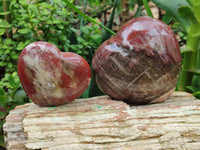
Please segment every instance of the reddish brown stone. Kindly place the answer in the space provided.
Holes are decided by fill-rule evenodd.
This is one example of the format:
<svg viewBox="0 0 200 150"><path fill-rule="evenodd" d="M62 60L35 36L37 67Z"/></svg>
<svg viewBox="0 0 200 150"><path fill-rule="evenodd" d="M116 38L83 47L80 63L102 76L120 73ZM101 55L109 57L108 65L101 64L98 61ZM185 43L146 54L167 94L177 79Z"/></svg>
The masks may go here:
<svg viewBox="0 0 200 150"><path fill-rule="evenodd" d="M25 91L29 97L35 104L44 106L59 105L64 104L73 100L77 98L82 95L82 93L86 90L88 86L90 81L91 73L90 68L87 62L80 56L74 53L68 52L62 52L55 46L49 43L40 41L41 42L36 42L29 45L24 49L20 55L18 62L18 72L21 83Z"/></svg>
<svg viewBox="0 0 200 150"><path fill-rule="evenodd" d="M172 30L164 23L156 19L148 17L140 17L132 20L126 23L119 31L115 37L105 42L98 48L93 60L92 66L95 73L95 78L98 85L103 92L111 97L111 98L125 101L129 103L138 104L144 104L160 102L166 100L170 96L174 89L178 78L181 67L181 57L179 45L175 36Z"/></svg>

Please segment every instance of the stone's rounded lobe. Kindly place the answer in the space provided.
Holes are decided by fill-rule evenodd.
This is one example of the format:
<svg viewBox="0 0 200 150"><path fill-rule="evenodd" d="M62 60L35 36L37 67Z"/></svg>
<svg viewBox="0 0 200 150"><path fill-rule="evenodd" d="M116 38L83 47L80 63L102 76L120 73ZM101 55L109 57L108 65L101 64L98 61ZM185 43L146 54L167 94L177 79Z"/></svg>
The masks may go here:
<svg viewBox="0 0 200 150"><path fill-rule="evenodd" d="M169 26L159 20L147 17L138 17L126 23L120 30L117 35L118 38L122 47L127 47L137 52L141 51L145 51L145 53L149 56L154 56L156 51L159 54L163 63L170 61L180 62L181 60L180 52L177 52L175 49L179 50L179 45L175 36L173 32L170 28Z"/></svg>
<svg viewBox="0 0 200 150"><path fill-rule="evenodd" d="M38 105L45 106L59 105L67 103L79 97L87 88L89 84L91 77L91 73L90 68L87 62L80 56L74 53L68 52L62 52L55 46L49 43L40 41L41 42L36 42L31 44L24 48L20 55L18 62L18 72L21 83L25 91L29 97L34 103Z"/></svg>
<svg viewBox="0 0 200 150"><path fill-rule="evenodd" d="M138 17L126 23L119 31L116 36L109 40L104 42L97 50L93 59L92 66L95 73L95 78L98 85L101 90L112 98L122 100L134 104L144 104L160 102L166 100L170 96L172 92L175 87L179 74L181 67L181 57L179 45L177 40L172 30L164 23L156 19L148 17Z"/></svg>

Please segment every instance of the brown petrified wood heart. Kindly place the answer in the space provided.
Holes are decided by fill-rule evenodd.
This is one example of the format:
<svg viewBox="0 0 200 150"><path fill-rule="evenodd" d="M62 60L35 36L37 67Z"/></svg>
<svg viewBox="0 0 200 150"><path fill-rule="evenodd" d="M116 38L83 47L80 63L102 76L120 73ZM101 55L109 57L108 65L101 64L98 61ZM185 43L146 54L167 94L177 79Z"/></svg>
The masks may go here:
<svg viewBox="0 0 200 150"><path fill-rule="evenodd" d="M25 91L31 100L36 104L44 106L59 105L64 104L73 100L79 97L85 91L89 84L91 76L90 68L87 62L80 56L74 53L68 52L62 52L55 46L49 43L45 42L36 42L27 46L21 53L18 62L18 72L21 83Z"/></svg>
<svg viewBox="0 0 200 150"><path fill-rule="evenodd" d="M181 67L181 57L179 45L175 36L175 35L168 25L158 20L148 17L140 17L129 21L120 29L116 36L109 40L103 43L97 50L95 55L93 59L92 66L95 74L95 78L98 85L103 92L111 97L111 98L125 101L129 103L140 104L144 104L160 102L166 100L171 94L174 90L179 74Z"/></svg>

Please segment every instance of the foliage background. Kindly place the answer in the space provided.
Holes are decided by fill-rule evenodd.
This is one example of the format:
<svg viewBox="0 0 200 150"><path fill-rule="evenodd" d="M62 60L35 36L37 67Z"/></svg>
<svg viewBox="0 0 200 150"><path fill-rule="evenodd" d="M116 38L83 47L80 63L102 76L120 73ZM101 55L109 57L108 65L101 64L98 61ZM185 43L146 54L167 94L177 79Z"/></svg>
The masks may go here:
<svg viewBox="0 0 200 150"><path fill-rule="evenodd" d="M24 47L33 42L38 41L46 41L56 45L60 50L66 52L70 51L79 54L87 60L90 65L95 51L101 43L112 36L113 32L117 32L121 25L130 19L144 15L152 16L147 0L64 0L0 0L0 84L0 149L5 149L2 126L6 116L15 106L30 102L20 83L17 72L17 61L20 53ZM184 85L182 79L177 83L177 90L180 90L180 85L184 86L184 90L193 93L195 96L200 97L200 84L198 67L200 67L199 40L199 34L197 40L197 48L194 50L187 46L188 36L191 32L191 24L199 24L198 16L194 13L200 9L200 6L198 0L167 0L152 0L159 8L159 19L168 24L169 24L179 39L180 46L183 46L182 54L183 60L183 70L190 75L183 80L191 80ZM97 95L102 94L95 83L93 79L92 80L91 85L81 97L84 98ZM184 64L189 62L194 62L193 66L185 69ZM191 53L197 57L194 58L186 59L187 56ZM190 3L196 1L197 6ZM182 6L186 6L188 7L179 9ZM180 77L186 73L181 73ZM166 11L162 13L164 9Z"/></svg>

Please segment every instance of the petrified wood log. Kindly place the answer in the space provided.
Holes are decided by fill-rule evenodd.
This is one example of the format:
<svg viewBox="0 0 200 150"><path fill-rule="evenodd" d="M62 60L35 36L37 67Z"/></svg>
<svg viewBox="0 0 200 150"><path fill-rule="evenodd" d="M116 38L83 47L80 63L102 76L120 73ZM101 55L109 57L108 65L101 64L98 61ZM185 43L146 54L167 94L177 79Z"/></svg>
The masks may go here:
<svg viewBox="0 0 200 150"><path fill-rule="evenodd" d="M93 149L131 149L144 150L173 149L179 149L200 150L200 100L196 99L191 95L183 92L175 92L169 99L162 103L138 106L130 106L121 101L116 101L112 100L106 96L84 99L78 99L68 104L55 107L41 107L31 103L16 107L7 117L4 126L5 137L8 150L38 149L45 150Z"/></svg>

